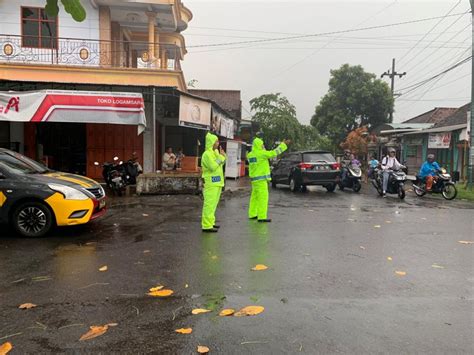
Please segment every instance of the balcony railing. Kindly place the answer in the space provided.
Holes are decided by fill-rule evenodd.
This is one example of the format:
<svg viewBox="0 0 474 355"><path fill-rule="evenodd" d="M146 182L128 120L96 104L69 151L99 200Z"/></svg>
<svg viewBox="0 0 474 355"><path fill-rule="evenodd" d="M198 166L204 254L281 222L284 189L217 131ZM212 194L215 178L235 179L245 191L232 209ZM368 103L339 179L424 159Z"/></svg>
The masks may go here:
<svg viewBox="0 0 474 355"><path fill-rule="evenodd" d="M148 42L126 41L120 41L116 40L108 41L85 39L63 38L40 38L31 36L5 35L0 34L0 62L32 64L96 67L123 68L132 68L176 71L181 69L179 58L179 47L172 48L169 44L155 44L159 49L165 48L166 54L162 59L150 55Z"/></svg>

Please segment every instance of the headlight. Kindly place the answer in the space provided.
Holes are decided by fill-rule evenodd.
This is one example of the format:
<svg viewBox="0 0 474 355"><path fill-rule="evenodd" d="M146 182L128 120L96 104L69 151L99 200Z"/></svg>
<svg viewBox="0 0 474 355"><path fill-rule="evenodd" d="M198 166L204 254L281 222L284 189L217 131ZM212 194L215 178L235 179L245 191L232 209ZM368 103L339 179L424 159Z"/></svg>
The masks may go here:
<svg viewBox="0 0 474 355"><path fill-rule="evenodd" d="M66 200L86 200L90 198L85 194L77 189L63 185L55 184L48 184L49 188L54 191L58 192L62 194Z"/></svg>

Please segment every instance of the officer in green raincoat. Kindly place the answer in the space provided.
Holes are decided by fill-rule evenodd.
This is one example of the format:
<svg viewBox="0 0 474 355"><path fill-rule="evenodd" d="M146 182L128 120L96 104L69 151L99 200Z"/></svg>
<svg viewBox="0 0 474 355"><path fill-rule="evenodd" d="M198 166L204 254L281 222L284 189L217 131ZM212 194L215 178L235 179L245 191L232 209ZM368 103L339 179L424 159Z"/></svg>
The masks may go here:
<svg viewBox="0 0 474 355"><path fill-rule="evenodd" d="M223 166L226 160L226 155L223 149L219 147L218 137L211 133L207 133L205 140L205 150L202 156L201 162L202 170L202 178L204 181L203 194L204 200L202 214L202 228L203 232L216 233L220 227L215 224L215 212L220 199L221 192L224 185Z"/></svg>
<svg viewBox="0 0 474 355"><path fill-rule="evenodd" d="M249 162L249 172L252 190L249 206L249 219L258 219L259 222L271 222L267 215L269 194L268 189L268 182L271 181L269 160L278 156L287 150L287 144L291 143L287 139L279 145L276 149L269 151L265 149L263 140L257 137L253 140L252 149L247 155L247 158Z"/></svg>

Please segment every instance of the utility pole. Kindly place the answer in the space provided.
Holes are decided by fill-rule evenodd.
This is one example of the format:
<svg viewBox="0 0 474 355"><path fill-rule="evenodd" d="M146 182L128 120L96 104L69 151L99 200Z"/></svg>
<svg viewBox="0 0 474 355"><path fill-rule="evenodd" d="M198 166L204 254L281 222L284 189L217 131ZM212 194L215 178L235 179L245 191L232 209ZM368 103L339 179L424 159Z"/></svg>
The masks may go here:
<svg viewBox="0 0 474 355"><path fill-rule="evenodd" d="M474 180L473 182L474 176L474 104L473 106L474 100L474 75L473 77L474 69L474 58L471 57L471 61L472 65L471 70L471 99L470 122L470 143L468 167L468 181L467 188L472 190L474 186ZM474 0L470 0L472 21L472 37L471 39L473 45L474 43ZM471 53L474 54L474 46Z"/></svg>
<svg viewBox="0 0 474 355"><path fill-rule="evenodd" d="M395 77L399 77L400 78L406 75L406 72L401 73L397 73L395 69L395 58L393 58L392 61L392 69L385 72L381 75L381 79L382 78L386 76L389 76L391 80L391 91L393 96L395 96L394 92L395 82ZM393 106L392 109L390 113L390 122L393 122ZM471 4L473 0L471 0Z"/></svg>

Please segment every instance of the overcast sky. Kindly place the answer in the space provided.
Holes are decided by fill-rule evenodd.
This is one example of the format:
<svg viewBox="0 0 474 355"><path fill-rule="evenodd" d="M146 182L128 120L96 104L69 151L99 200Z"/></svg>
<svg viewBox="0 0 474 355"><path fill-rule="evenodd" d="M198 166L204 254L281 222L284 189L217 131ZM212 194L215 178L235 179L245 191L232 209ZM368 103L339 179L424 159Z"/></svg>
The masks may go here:
<svg viewBox="0 0 474 355"><path fill-rule="evenodd" d="M189 51L183 64L186 80L198 80L196 87L204 89L237 89L242 91L244 117L248 117L249 99L265 93L281 92L296 106L299 120L303 123L309 123L315 107L327 91L330 71L345 63L362 65L366 71L380 75L391 67L392 57L397 59L397 72L408 72L405 77L396 80L395 92L404 92L403 88L420 82L437 74L471 55L471 14L456 15L470 10L469 0L418 1L414 0L387 0L367 1L350 0L274 1L268 0L220 1L186 0L186 5L194 12L194 18L184 33ZM469 62L414 90L399 97L396 102L395 122L405 120L436 107L458 107L470 101L471 63ZM251 43L234 43L309 34L315 34L385 25L447 15L450 11L451 16L433 20L382 28L321 36Z"/></svg>

